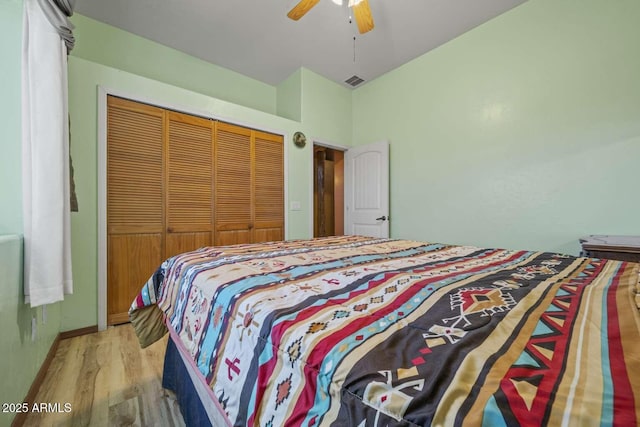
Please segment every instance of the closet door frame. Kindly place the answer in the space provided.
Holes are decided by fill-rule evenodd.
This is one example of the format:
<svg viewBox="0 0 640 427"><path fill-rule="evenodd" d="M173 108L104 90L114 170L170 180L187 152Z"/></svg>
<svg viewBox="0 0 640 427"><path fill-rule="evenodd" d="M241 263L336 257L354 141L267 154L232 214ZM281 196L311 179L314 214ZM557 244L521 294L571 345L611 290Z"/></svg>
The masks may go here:
<svg viewBox="0 0 640 427"><path fill-rule="evenodd" d="M148 97L134 92L102 86L98 86L97 91L98 113L97 134L97 155L98 159L97 170L98 196L97 200L98 226L98 293L97 298L98 310L98 330L102 331L107 329L107 110L107 99L109 95L174 111L255 129L274 134L282 135L284 147L284 228L285 239L288 239L288 222L289 214L287 206L288 194L288 160L290 135L281 129L266 128L262 126L241 121L227 117L219 116L212 112L195 107L182 104L178 105L165 99ZM203 94L203 98L214 99ZM139 285L142 289L143 282Z"/></svg>

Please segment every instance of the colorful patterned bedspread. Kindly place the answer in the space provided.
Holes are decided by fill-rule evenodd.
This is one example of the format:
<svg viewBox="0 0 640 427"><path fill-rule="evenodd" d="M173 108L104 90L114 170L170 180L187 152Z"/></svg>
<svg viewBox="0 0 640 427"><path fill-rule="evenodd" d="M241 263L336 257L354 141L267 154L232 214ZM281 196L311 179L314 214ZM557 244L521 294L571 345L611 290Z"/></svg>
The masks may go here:
<svg viewBox="0 0 640 427"><path fill-rule="evenodd" d="M515 425L636 426L640 421L640 317L635 301L638 290L638 264L573 257L550 253L493 249L348 236L302 241L206 248L168 259L141 292L130 311L133 320L142 307L157 304L202 373L233 425L290 426L494 426Z"/></svg>

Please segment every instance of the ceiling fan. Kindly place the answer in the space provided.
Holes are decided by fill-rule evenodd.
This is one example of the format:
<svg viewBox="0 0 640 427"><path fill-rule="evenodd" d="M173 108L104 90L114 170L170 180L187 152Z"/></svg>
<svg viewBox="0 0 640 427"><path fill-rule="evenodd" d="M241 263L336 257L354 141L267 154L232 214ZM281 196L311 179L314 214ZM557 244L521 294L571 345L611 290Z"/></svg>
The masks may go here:
<svg viewBox="0 0 640 427"><path fill-rule="evenodd" d="M366 33L374 28L374 23L368 0L349 0L348 6L352 8L360 34ZM307 12L317 4L320 0L301 0L291 9L287 15L289 18L296 21L303 17ZM338 4L342 4L342 0L332 0Z"/></svg>

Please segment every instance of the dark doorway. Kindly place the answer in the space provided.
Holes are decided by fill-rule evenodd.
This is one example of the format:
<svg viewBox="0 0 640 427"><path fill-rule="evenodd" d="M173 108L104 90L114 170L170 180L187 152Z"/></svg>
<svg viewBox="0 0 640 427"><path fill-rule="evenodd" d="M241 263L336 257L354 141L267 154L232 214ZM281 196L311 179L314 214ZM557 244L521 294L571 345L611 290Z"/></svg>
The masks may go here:
<svg viewBox="0 0 640 427"><path fill-rule="evenodd" d="M314 237L321 237L344 234L344 152L326 147L314 145Z"/></svg>

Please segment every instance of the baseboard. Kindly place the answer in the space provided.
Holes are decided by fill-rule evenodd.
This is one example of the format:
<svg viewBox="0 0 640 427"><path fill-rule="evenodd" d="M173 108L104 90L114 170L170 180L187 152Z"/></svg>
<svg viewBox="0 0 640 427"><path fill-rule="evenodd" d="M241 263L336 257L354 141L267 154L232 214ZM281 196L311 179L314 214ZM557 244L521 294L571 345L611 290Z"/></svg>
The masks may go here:
<svg viewBox="0 0 640 427"><path fill-rule="evenodd" d="M60 341L71 338L98 332L98 325L58 333L51 346L48 353L31 385L31 386L23 402L27 403L29 407L32 407L38 392L45 378L52 361L57 351ZM29 412L23 412L17 414L10 427L21 427L25 422Z"/></svg>
<svg viewBox="0 0 640 427"><path fill-rule="evenodd" d="M62 332L60 334L60 339L63 340L71 338L89 334L96 333L98 332L98 327L99 326L95 325L93 326Z"/></svg>
<svg viewBox="0 0 640 427"><path fill-rule="evenodd" d="M61 339L61 334L58 333L51 346L48 353L31 385L31 386L26 396L23 401L27 403L29 408L31 408L35 400L37 394L44 380L57 351L59 343ZM11 427L21 427L25 422L29 412L19 412L12 422Z"/></svg>

